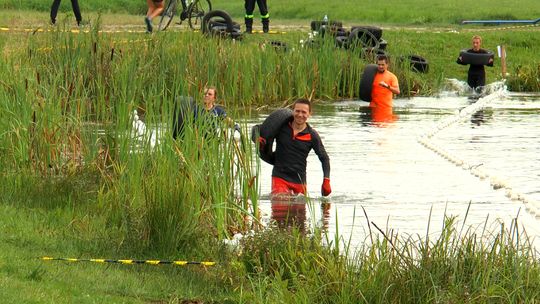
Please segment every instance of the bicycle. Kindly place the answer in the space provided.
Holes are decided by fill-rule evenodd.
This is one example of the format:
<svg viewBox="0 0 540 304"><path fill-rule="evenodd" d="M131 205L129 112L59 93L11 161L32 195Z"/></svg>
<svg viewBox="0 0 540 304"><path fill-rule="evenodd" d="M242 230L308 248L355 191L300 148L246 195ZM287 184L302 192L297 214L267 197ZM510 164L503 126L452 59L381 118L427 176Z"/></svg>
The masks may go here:
<svg viewBox="0 0 540 304"><path fill-rule="evenodd" d="M167 29L171 23L176 13L178 2L180 2L182 6L182 10L180 14L180 22L176 24L181 24L184 20L188 19L188 24L191 29L200 29L202 24L202 19L206 13L212 10L211 0L170 0L167 5L163 12L158 26L158 30L162 31Z"/></svg>

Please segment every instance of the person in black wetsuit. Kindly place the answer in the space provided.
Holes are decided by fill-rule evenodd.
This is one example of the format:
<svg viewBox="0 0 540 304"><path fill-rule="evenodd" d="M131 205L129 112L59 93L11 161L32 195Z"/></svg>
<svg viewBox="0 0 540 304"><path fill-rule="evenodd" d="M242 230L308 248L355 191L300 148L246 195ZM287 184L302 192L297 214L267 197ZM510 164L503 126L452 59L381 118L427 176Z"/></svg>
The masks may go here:
<svg viewBox="0 0 540 304"><path fill-rule="evenodd" d="M468 71L468 76L467 83L473 90L477 90L477 88L485 86L486 80L484 65L475 65L471 64ZM480 36L476 35L472 39L472 48L467 50L468 53L488 53L486 50L481 48L482 40ZM457 63L462 65L466 65L468 63L464 63L461 56L457 58ZM493 67L493 59L490 59L488 66Z"/></svg>
<svg viewBox="0 0 540 304"><path fill-rule="evenodd" d="M276 148L275 152L267 153L261 153L261 158L265 161L273 165L272 178L272 194L306 194L306 173L307 159L309 152L313 149L318 156L322 166L324 178L321 188L321 194L326 197L331 193L330 178L330 162L319 134L306 122L311 115L311 104L309 100L305 99L297 99L293 106L293 116L290 121L284 124L276 137Z"/></svg>
<svg viewBox="0 0 540 304"><path fill-rule="evenodd" d="M54 0L51 8L50 15L52 25L56 24L56 19L60 4L61 0ZM81 25L82 20L82 16L80 10L78 2L78 0L71 0L72 6L73 11L76 18L77 24L78 26Z"/></svg>

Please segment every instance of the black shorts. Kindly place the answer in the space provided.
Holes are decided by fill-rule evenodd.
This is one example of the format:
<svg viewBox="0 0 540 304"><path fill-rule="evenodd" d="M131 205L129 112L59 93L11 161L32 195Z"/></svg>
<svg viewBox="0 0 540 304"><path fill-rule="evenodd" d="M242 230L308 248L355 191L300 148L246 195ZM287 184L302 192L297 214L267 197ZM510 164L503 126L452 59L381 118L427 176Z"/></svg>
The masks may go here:
<svg viewBox="0 0 540 304"><path fill-rule="evenodd" d="M162 0L152 0L152 2L156 3L160 3L164 1Z"/></svg>

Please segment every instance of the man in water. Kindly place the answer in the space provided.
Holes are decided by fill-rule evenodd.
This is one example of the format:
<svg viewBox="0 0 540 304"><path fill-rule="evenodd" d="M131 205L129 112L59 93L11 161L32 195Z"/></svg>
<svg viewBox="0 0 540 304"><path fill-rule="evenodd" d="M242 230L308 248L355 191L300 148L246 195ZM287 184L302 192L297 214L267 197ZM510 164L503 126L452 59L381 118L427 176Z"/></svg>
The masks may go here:
<svg viewBox="0 0 540 304"><path fill-rule="evenodd" d="M261 158L274 166L272 173L272 195L283 194L293 195L306 193L306 173L307 159L309 152L313 149L321 162L324 176L321 188L321 195L327 196L331 193L330 178L330 162L319 134L306 122L312 113L311 102L306 99L297 99L293 105L293 117L281 127L276 138L276 151L268 154L261 152Z"/></svg>
<svg viewBox="0 0 540 304"><path fill-rule="evenodd" d="M468 72L467 84L476 92L477 88L485 86L486 79L484 65L478 65L470 64ZM482 39L479 35L472 36L472 48L467 50L468 53L475 53L480 54L478 53L484 54L488 53L487 50L481 48ZM467 65L467 63L464 63L462 56L458 56L457 63L463 65ZM493 58L490 58L489 61L488 66L493 67Z"/></svg>
<svg viewBox="0 0 540 304"><path fill-rule="evenodd" d="M385 55L379 55L377 58L377 72L374 78L371 95L372 99L370 103L370 108L379 108L392 109L393 94L400 94L399 84L397 78L392 72L388 71L388 57Z"/></svg>

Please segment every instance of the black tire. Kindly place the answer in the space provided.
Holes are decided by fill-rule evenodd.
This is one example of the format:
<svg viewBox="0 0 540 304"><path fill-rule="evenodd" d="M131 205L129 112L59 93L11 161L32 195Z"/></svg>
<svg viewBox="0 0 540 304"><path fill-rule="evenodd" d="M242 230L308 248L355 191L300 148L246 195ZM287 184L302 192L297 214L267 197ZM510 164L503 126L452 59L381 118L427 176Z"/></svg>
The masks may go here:
<svg viewBox="0 0 540 304"><path fill-rule="evenodd" d="M359 89L359 93L360 99L367 102L371 102L371 94L373 83L373 81L377 72L378 66L375 64L368 64L364 69L360 82Z"/></svg>
<svg viewBox="0 0 540 304"><path fill-rule="evenodd" d="M257 143L258 139L260 135L260 124L257 124L253 126L251 130L251 139L253 143Z"/></svg>
<svg viewBox="0 0 540 304"><path fill-rule="evenodd" d="M283 52L287 52L288 50L288 46L285 42L279 41L270 41L270 45L274 48L274 50Z"/></svg>
<svg viewBox="0 0 540 304"><path fill-rule="evenodd" d="M258 149L260 155L266 155L266 158L270 158L272 154L272 149L275 138L278 134L282 126L289 121L292 117L292 111L287 108L282 108L276 110L270 114L256 130L252 130L252 138L255 131L255 143L259 142L258 141L258 137L256 137L258 130L259 137L265 138L265 145Z"/></svg>
<svg viewBox="0 0 540 304"><path fill-rule="evenodd" d="M191 96L186 97L182 96L177 99L175 99L173 115L172 129L172 133L173 139L181 138L183 133L185 123L194 120L200 110L199 107Z"/></svg>
<svg viewBox="0 0 540 304"><path fill-rule="evenodd" d="M347 37L350 35L350 32L343 28L339 28L331 32L333 36L338 37L342 36Z"/></svg>
<svg viewBox="0 0 540 304"><path fill-rule="evenodd" d="M382 39L380 39L379 42L379 49L382 50L386 50L388 42L386 40Z"/></svg>
<svg viewBox="0 0 540 304"><path fill-rule="evenodd" d="M212 10L212 6L210 0L200 0L192 3L188 8L188 23L191 29L196 30L201 29L203 23L203 19L206 14Z"/></svg>
<svg viewBox="0 0 540 304"><path fill-rule="evenodd" d="M220 10L214 10L209 12L203 17L201 27L202 25L201 31L205 34L209 32L209 24L212 19L218 19L215 17L219 17L218 21L219 20L224 20L226 25L226 29L229 33L233 31L233 23L232 19L228 13L224 11Z"/></svg>
<svg viewBox="0 0 540 304"><path fill-rule="evenodd" d="M471 53L466 51L468 50L462 50L459 55L462 59L463 64L482 65L488 65L490 59L494 60L494 55L492 51L487 51L487 53Z"/></svg>
<svg viewBox="0 0 540 304"><path fill-rule="evenodd" d="M209 28L211 28L215 26L222 26L226 27L227 24L225 20L223 19L212 19L214 20L209 20L208 25ZM240 24L236 22L233 21L233 29L235 29L240 30L241 28Z"/></svg>
<svg viewBox="0 0 540 304"><path fill-rule="evenodd" d="M410 63L410 66L413 71L421 73L427 73L429 70L429 65L428 61L424 58L418 55L410 55L409 54L408 59Z"/></svg>
<svg viewBox="0 0 540 304"><path fill-rule="evenodd" d="M351 31L349 38L349 42L348 40L349 47L353 48L357 47L366 48L379 49L379 39L374 36L370 31L363 28L358 27Z"/></svg>
<svg viewBox="0 0 540 304"><path fill-rule="evenodd" d="M229 37L234 40L242 40L243 38L243 32L239 29L234 28L232 32L229 33Z"/></svg>
<svg viewBox="0 0 540 304"><path fill-rule="evenodd" d="M337 47L342 48L348 48L348 36L338 36L336 37L335 38L335 43Z"/></svg>
<svg viewBox="0 0 540 304"><path fill-rule="evenodd" d="M272 112L263 122L260 127L260 136L267 140L276 137L281 127L292 118L292 110L285 108L281 108Z"/></svg>
<svg viewBox="0 0 540 304"><path fill-rule="evenodd" d="M162 13L159 24L158 25L158 31L162 31L166 30L171 23L176 13L176 9L178 4L177 0L170 0Z"/></svg>
<svg viewBox="0 0 540 304"><path fill-rule="evenodd" d="M381 28L374 26L352 26L351 28L351 32L356 29L359 28L366 30L373 34L373 36L375 36L377 40L380 40L382 36L383 31Z"/></svg>
<svg viewBox="0 0 540 304"><path fill-rule="evenodd" d="M312 31L319 31L323 25L335 28L342 28L343 26L342 22L338 21L327 21L329 22L321 21L311 21L311 27Z"/></svg>

